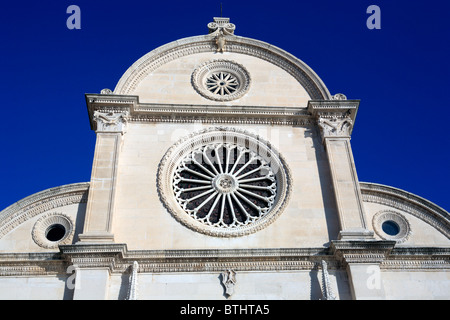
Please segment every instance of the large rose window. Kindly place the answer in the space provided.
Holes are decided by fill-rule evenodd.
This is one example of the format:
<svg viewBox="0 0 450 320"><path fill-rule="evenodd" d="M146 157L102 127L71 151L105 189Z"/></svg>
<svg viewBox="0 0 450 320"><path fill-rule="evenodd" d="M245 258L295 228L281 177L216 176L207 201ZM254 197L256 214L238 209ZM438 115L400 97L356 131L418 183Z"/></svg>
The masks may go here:
<svg viewBox="0 0 450 320"><path fill-rule="evenodd" d="M221 128L213 128L183 140L170 149L164 159L159 171L158 181L162 198L171 213L184 224L200 232L218 236L236 236L255 232L274 220L278 215L287 199L288 191L288 173L285 164L274 150L258 137L233 130Z"/></svg>

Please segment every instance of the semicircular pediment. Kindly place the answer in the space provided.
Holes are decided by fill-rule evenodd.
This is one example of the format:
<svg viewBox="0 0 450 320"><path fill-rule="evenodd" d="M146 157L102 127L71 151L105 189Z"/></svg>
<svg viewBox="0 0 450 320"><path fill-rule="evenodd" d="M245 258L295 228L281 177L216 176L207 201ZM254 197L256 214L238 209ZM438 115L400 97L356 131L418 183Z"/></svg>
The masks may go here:
<svg viewBox="0 0 450 320"><path fill-rule="evenodd" d="M380 184L360 182L361 192L365 203L376 205L377 209L373 219L374 229L383 229L382 221L394 223L394 226L385 226L391 228L400 228L396 231L400 236L402 232L402 225L404 226L405 236L404 238L399 237L400 242L406 241L406 236L410 233L408 220L403 216L409 215L420 220L433 228L450 240L450 213L437 205L423 198L416 195L400 189ZM396 239L396 235L389 236L392 230L383 230L382 234L388 239ZM421 240L427 238L432 238L433 234L429 234ZM417 234L419 230L417 228L412 232Z"/></svg>
<svg viewBox="0 0 450 320"><path fill-rule="evenodd" d="M242 64L250 70L250 77L257 79L253 83L262 84L264 80L258 80L259 74L265 72L264 77L272 81L265 87L255 85L249 92L250 96L252 90L260 96L264 92L272 89L271 95L277 92L287 90L303 95L304 99L299 101L330 99L330 93L322 81L312 69L300 60L282 49L258 40L233 35L225 37L226 45L226 50L222 53L217 52L217 44L211 34L186 38L166 44L148 53L134 63L124 74L119 81L113 94L126 95L139 95L142 99L141 95L156 96L162 91L166 91L165 101L160 102L170 103L166 97L172 97L181 91L178 82L190 87L193 98L195 94L191 81L193 71L206 62L216 59L228 60L232 63ZM174 78L182 72L186 73L180 81ZM156 74L160 77L152 81L151 77ZM185 94L181 99L188 99L192 98ZM251 104L255 102L250 99L244 104ZM169 84L164 88L164 81ZM285 97L289 92L282 93Z"/></svg>

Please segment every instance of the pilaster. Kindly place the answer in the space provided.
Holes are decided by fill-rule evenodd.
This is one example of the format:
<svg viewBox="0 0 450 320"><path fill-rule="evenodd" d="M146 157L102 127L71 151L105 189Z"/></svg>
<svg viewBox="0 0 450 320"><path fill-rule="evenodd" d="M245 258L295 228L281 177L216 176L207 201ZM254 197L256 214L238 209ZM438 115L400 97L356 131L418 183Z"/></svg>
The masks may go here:
<svg viewBox="0 0 450 320"><path fill-rule="evenodd" d="M335 197L339 218L341 230L339 235L339 239L373 239L373 232L367 229L367 226L360 187L357 175L350 141L357 110L359 106L359 100L346 100L344 95L336 95L334 100L309 101L308 106L308 110L316 120L328 158Z"/></svg>
<svg viewBox="0 0 450 320"><path fill-rule="evenodd" d="M385 293L381 275L380 265L386 258L394 247L396 242L394 241L381 241L369 240L360 241L356 240L342 241L332 241L331 247L332 253L341 264L346 267L349 280L351 294L354 300L378 300L385 299Z"/></svg>
<svg viewBox="0 0 450 320"><path fill-rule="evenodd" d="M124 254L127 250L125 244L78 244L72 245L61 245L60 250L63 258L71 265L73 265L75 271L74 278L74 284L72 289L74 289L73 300L103 300L108 299L108 295L109 283L111 274L115 267L117 261L123 259Z"/></svg>
<svg viewBox="0 0 450 320"><path fill-rule="evenodd" d="M97 136L93 163L83 234L79 235L80 242L87 242L95 243L104 242L114 242L114 237L112 233L112 222L113 216L118 164L122 137L125 132L128 116L128 112L104 112L94 111L93 118Z"/></svg>

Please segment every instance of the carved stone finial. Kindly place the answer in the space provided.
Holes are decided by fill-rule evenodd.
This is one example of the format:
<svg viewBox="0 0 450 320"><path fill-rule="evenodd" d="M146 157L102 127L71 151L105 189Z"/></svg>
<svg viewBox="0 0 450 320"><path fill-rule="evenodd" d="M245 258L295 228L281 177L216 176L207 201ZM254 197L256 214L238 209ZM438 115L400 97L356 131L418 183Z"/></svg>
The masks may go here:
<svg viewBox="0 0 450 320"><path fill-rule="evenodd" d="M104 95L105 94L113 94L113 91L111 89L105 88L106 89L102 89L100 93L100 94Z"/></svg>
<svg viewBox="0 0 450 320"><path fill-rule="evenodd" d="M214 22L212 22L208 23L209 34L213 35L217 35L222 31L223 35L234 35L235 25L229 22L230 18L215 17L213 18Z"/></svg>
<svg viewBox="0 0 450 320"><path fill-rule="evenodd" d="M225 296L226 294L228 298L229 297L234 293L234 287L236 283L236 277L235 279L236 273L236 272L230 269L229 269L222 273L221 274L222 278L221 281L225 288Z"/></svg>
<svg viewBox="0 0 450 320"><path fill-rule="evenodd" d="M337 93L339 94L334 94L336 95L332 96L330 100L347 100L347 98L344 94L340 93Z"/></svg>

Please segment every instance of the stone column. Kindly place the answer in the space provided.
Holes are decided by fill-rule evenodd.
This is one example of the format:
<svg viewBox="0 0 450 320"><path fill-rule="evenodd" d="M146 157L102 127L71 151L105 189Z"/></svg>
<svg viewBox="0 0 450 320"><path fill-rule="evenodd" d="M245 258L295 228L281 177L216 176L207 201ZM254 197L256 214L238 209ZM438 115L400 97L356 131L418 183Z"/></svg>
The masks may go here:
<svg viewBox="0 0 450 320"><path fill-rule="evenodd" d="M353 157L350 141L351 134L359 103L357 100L343 100L317 101L309 101L308 105L308 109L317 120L323 143L327 153L335 197L337 209L339 215L340 229L339 239L373 239L373 232L368 230L365 215L360 188Z"/></svg>
<svg viewBox="0 0 450 320"><path fill-rule="evenodd" d="M114 237L111 229L114 210L114 203L119 155L122 137L125 131L128 114L127 112L119 112L111 113L95 111L93 115L93 120L96 125L96 132L97 136L87 206L83 234L79 235L80 242L91 243L114 242Z"/></svg>

